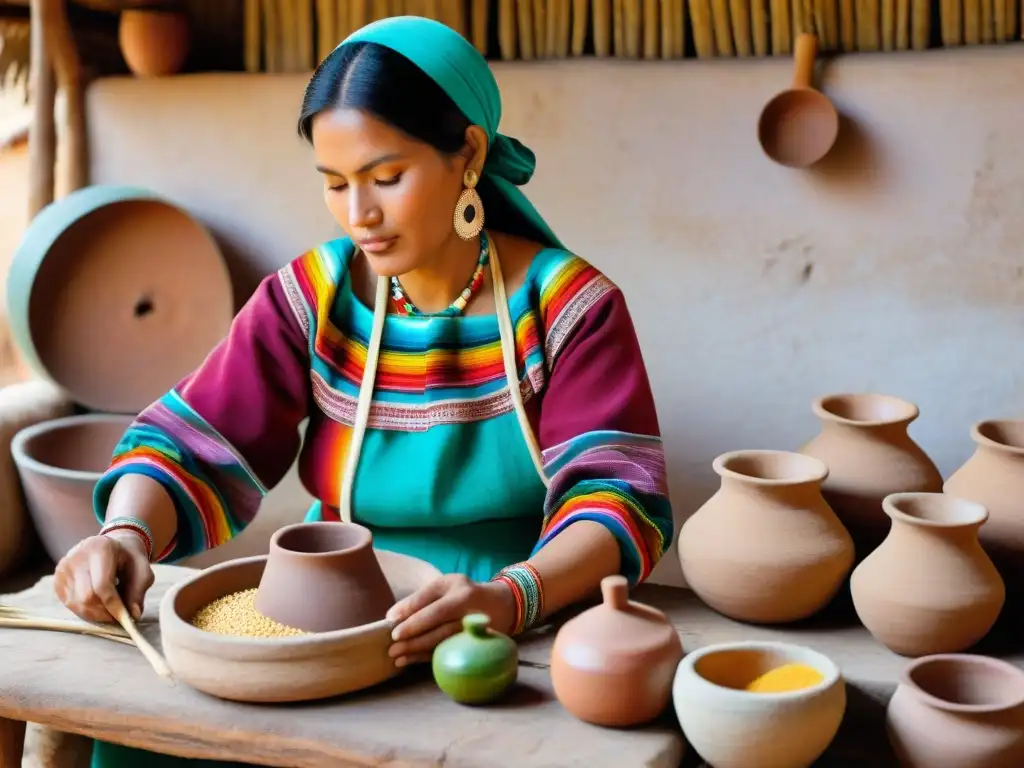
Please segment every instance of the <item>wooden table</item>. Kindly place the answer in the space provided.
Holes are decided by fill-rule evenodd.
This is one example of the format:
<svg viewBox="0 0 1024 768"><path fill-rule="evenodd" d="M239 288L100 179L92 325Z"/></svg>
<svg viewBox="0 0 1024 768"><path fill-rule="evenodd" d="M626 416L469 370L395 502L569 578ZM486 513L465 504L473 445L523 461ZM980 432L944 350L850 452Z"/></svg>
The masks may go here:
<svg viewBox="0 0 1024 768"><path fill-rule="evenodd" d="M182 685L159 680L136 649L99 639L46 632L0 629L0 768L19 767L24 720L79 734L181 756L233 760L267 765L326 768L421 768L425 767L520 768L613 768L701 766L699 758L686 748L673 712L644 729L616 730L593 727L575 720L554 699L547 670L553 629L520 642L520 684L508 700L490 707L468 708L452 703L435 687L427 668L420 668L382 686L337 700L298 705L246 705L217 700ZM645 585L633 597L665 610L681 635L687 652L709 644L739 640L782 640L808 645L829 656L840 666L848 685L848 708L840 733L815 768L884 768L895 764L884 734L884 708L907 661L877 644L842 604L804 625L779 629L747 626L716 615L687 590ZM28 590L0 598L0 602L59 617L71 615L54 598L48 575ZM164 591L189 570L157 565L157 582L147 598L144 632L158 645L156 610ZM999 634L975 651L998 655L1024 668L1024 652L1000 646Z"/></svg>

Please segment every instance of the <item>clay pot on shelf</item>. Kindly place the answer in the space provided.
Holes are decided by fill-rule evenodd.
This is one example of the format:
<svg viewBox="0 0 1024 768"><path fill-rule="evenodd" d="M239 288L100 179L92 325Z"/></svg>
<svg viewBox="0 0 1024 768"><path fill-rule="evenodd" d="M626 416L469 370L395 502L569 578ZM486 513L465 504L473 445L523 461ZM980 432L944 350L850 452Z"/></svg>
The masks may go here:
<svg viewBox="0 0 1024 768"><path fill-rule="evenodd" d="M79 541L99 533L100 525L93 511L93 493L96 483L109 465L114 449L134 419L130 416L99 414L69 416L42 422L25 428L17 432L11 444L12 456L17 469L29 514L46 552L56 563Z"/></svg>
<svg viewBox="0 0 1024 768"><path fill-rule="evenodd" d="M259 587L269 558L263 555L231 560L203 570L182 580L167 592L160 604L161 646L175 679L210 695L229 700L260 703L308 701L333 697L370 687L400 674L404 668L396 667L389 653L394 623L386 619L339 631L284 637L238 637L206 631L190 623L201 610L222 597ZM396 553L381 550L375 554L392 592L400 600L442 576L430 563Z"/></svg>
<svg viewBox="0 0 1024 768"><path fill-rule="evenodd" d="M623 576L608 576L601 583L603 602L566 622L556 636L551 655L551 678L556 697L569 712L581 720L606 727L622 727L642 724L655 718L664 711L669 703L675 670L684 652L679 636L665 615L657 609L628 599L628 582Z"/></svg>
<svg viewBox="0 0 1024 768"><path fill-rule="evenodd" d="M281 528L271 537L266 566L261 578L254 605L261 614L282 624L308 632L328 632L352 628L383 620L395 601L395 596L384 574L372 545L372 534L367 528L353 523L312 522L294 524Z"/></svg>
<svg viewBox="0 0 1024 768"><path fill-rule="evenodd" d="M483 614L469 614L462 619L463 631L444 640L435 649L432 655L432 670L435 681L441 690L454 701L465 704L483 704L496 700L516 681L518 673L518 648L512 639L491 629L489 617Z"/></svg>
<svg viewBox="0 0 1024 768"><path fill-rule="evenodd" d="M182 12L165 8L141 8L121 11L118 34L120 48L129 69L136 75L152 77L167 76L179 73L187 61L190 45L190 33L187 15Z"/></svg>
<svg viewBox="0 0 1024 768"><path fill-rule="evenodd" d="M862 559L886 537L890 524L881 507L882 499L893 492L937 492L942 490L942 477L934 463L908 433L908 426L919 416L919 408L914 404L896 396L869 394L835 394L822 397L813 403L813 412L821 422L821 432L799 451L824 461L829 468L829 475L823 486L824 497L851 534L857 547L858 559Z"/></svg>
<svg viewBox="0 0 1024 768"><path fill-rule="evenodd" d="M678 538L678 552L685 581L706 604L727 617L753 623L784 623L806 618L826 606L840 589L854 562L854 547L850 536L821 495L821 486L829 470L820 460L793 452L766 450L747 450L723 454L715 459L713 468L721 478L721 488L684 524Z"/></svg>
<svg viewBox="0 0 1024 768"><path fill-rule="evenodd" d="M1020 768L1024 763L1024 672L1012 664L983 656L950 654L924 657L909 664L887 708L887 728L890 742L902 766L909 768Z"/></svg>
<svg viewBox="0 0 1024 768"><path fill-rule="evenodd" d="M987 420L974 425L971 430L971 436L977 446L973 455L949 477L944 486L946 493L983 504L989 512L989 518L980 531L980 540L1001 573L1011 593L1024 591L1024 420Z"/></svg>
<svg viewBox="0 0 1024 768"><path fill-rule="evenodd" d="M991 630L1005 602L1005 588L1000 576L978 540L978 529L986 522L987 512L982 505L940 493L903 493L887 496L882 505L892 520L892 529L886 540L855 569L851 577L851 594L858 617L874 637L895 653L912 656L963 651L979 641Z"/></svg>
<svg viewBox="0 0 1024 768"><path fill-rule="evenodd" d="M836 664L820 653L802 646L776 642L738 642L704 647L688 655L679 666L673 686L674 704L678 719L688 742L707 763L719 768L808 768L819 758L835 737L846 710L845 682ZM816 684L784 692L752 692L745 689L762 675L789 663L812 667L821 676Z"/></svg>

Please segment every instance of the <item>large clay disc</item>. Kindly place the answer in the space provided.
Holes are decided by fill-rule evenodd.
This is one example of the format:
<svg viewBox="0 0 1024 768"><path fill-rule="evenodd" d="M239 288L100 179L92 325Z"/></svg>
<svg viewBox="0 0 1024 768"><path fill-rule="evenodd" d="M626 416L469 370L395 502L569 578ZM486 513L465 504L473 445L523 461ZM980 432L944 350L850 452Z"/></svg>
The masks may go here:
<svg viewBox="0 0 1024 768"><path fill-rule="evenodd" d="M32 221L15 254L7 284L7 300L13 334L28 363L39 374L65 389L73 400L91 409L120 413L137 413L198 366L228 331L235 310L230 276L219 248L207 230L180 208L144 189L93 185L49 205Z"/></svg>

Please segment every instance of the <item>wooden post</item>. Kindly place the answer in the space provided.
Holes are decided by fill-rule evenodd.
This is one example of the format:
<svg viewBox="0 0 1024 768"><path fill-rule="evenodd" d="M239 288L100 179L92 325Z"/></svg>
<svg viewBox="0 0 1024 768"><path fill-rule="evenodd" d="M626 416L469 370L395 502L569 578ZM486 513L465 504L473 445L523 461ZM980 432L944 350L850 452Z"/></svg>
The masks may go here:
<svg viewBox="0 0 1024 768"><path fill-rule="evenodd" d="M65 135L67 142L67 158L68 166L67 191L74 191L88 184L88 164L85 110L84 77L79 55L75 44L67 14L67 0L42 0L47 8L42 27L59 87L64 94L66 111Z"/></svg>
<svg viewBox="0 0 1024 768"><path fill-rule="evenodd" d="M29 130L29 218L33 217L54 199L56 152L56 134L54 118L54 105L56 94L56 83L43 28L47 11L47 0L31 0L30 5L30 97L32 101L32 118Z"/></svg>
<svg viewBox="0 0 1024 768"><path fill-rule="evenodd" d="M26 730L26 723L24 722L0 718L0 768L21 768Z"/></svg>

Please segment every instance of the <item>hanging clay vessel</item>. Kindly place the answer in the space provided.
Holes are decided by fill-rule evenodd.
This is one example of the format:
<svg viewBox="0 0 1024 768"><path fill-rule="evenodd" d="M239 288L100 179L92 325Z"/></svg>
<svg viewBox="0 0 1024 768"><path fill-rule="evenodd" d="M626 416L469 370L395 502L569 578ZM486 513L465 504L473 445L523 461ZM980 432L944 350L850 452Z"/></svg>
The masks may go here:
<svg viewBox="0 0 1024 768"><path fill-rule="evenodd" d="M837 594L855 559L852 539L821 495L821 485L829 470L820 460L792 452L768 450L747 450L723 454L715 459L713 468L721 478L721 488L683 525L678 538L678 553L686 582L707 605L732 619L756 623L784 623L806 618L823 608Z"/></svg>
<svg viewBox="0 0 1024 768"><path fill-rule="evenodd" d="M916 491L937 493L942 487L942 478L934 463L908 434L908 427L920 414L917 406L900 398L878 394L836 394L823 397L813 403L813 412L821 420L821 432L799 451L820 459L829 467L829 475L823 486L823 493L829 504L852 535L857 548L858 559L862 559L884 539L891 523L881 509L881 500L891 493Z"/></svg>
<svg viewBox="0 0 1024 768"><path fill-rule="evenodd" d="M827 748L837 733L846 709L846 687L838 666L827 657L807 647L779 642L746 641L706 646L691 653L679 665L673 688L674 705L680 725L687 740L707 764L720 768L809 768ZM775 669L794 664L812 668L819 679L812 685L789 691L771 693L746 690L753 681Z"/></svg>
<svg viewBox="0 0 1024 768"><path fill-rule="evenodd" d="M675 670L684 652L679 636L663 612L628 599L628 582L623 576L608 576L601 583L603 602L568 621L557 633L551 655L551 678L556 697L571 714L584 721L607 727L625 727L647 722L658 716L669 703Z"/></svg>
<svg viewBox="0 0 1024 768"><path fill-rule="evenodd" d="M887 726L890 742L901 765L907 768L1019 768L1024 765L1024 671L1005 661L982 656L950 654L930 656L916 660L905 669L901 681L887 707Z"/></svg>
<svg viewBox="0 0 1024 768"><path fill-rule="evenodd" d="M887 496L882 505L892 520L892 529L883 543L855 568L850 580L853 603L861 622L877 640L898 654L912 656L963 651L982 639L993 626L1005 602L1004 583L978 540L978 529L986 522L987 510L977 503L939 493L903 493Z"/></svg>
<svg viewBox="0 0 1024 768"><path fill-rule="evenodd" d="M975 452L945 483L944 491L952 495L978 502L988 509L989 518L980 531L980 540L1003 576L1011 593L1024 591L1024 420L988 420L974 425L971 431L972 438L977 445Z"/></svg>
<svg viewBox="0 0 1024 768"><path fill-rule="evenodd" d="M516 644L509 637L490 629L490 618L483 614L469 614L462 619L463 631L452 636L441 642L435 649L432 656L432 670L436 683L443 692L455 701L465 704L482 704L496 700L516 681L518 672L518 653Z"/></svg>
<svg viewBox="0 0 1024 768"><path fill-rule="evenodd" d="M174 75L181 71L188 57L190 45L190 35L188 19L184 13L170 9L158 8L141 8L121 11L118 34L120 49L129 68L136 75L154 77Z"/></svg>
<svg viewBox="0 0 1024 768"><path fill-rule="evenodd" d="M96 483L107 468L114 450L134 419L130 416L89 414L69 416L41 422L20 430L11 442L11 451L31 519L48 556L56 563L73 547L83 539L99 534L100 525L93 511L93 493Z"/></svg>
<svg viewBox="0 0 1024 768"><path fill-rule="evenodd" d="M372 536L368 528L352 523L312 522L289 525L275 532L271 539L266 566L261 578L254 605L261 614L284 625L309 632L327 632L357 627L383 620L396 599L382 570L372 546Z"/></svg>

